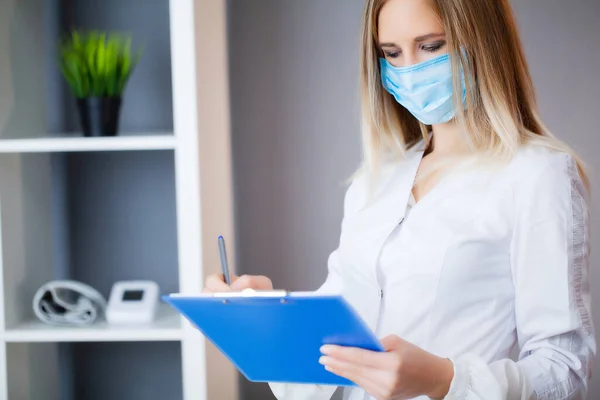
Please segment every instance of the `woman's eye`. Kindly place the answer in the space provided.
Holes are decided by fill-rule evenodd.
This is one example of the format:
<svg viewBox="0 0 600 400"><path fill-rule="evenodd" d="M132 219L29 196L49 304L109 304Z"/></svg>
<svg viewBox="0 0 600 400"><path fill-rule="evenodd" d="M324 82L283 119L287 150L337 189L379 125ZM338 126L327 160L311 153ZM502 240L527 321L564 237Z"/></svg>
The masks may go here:
<svg viewBox="0 0 600 400"><path fill-rule="evenodd" d="M386 51L384 53L387 58L397 58L400 54L400 52L396 51Z"/></svg>
<svg viewBox="0 0 600 400"><path fill-rule="evenodd" d="M427 45L424 45L420 48L423 48L421 49L428 52L432 52L432 53L437 51L441 48L447 43L444 42L438 42Z"/></svg>

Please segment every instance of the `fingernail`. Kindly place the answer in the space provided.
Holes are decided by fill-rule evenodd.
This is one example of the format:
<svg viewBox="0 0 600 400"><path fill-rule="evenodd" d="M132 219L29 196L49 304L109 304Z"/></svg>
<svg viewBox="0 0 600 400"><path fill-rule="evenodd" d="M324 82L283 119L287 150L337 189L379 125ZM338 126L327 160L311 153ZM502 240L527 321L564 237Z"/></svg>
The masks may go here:
<svg viewBox="0 0 600 400"><path fill-rule="evenodd" d="M330 360L330 358L326 356L321 356L319 359L319 363L323 364L324 365L328 364Z"/></svg>
<svg viewBox="0 0 600 400"><path fill-rule="evenodd" d="M325 370L330 371L331 373L332 370L333 369L328 366L325 366Z"/></svg>
<svg viewBox="0 0 600 400"><path fill-rule="evenodd" d="M322 347L321 345L320 351L325 354L326 354L330 353L333 348L333 346L329 345L323 345Z"/></svg>

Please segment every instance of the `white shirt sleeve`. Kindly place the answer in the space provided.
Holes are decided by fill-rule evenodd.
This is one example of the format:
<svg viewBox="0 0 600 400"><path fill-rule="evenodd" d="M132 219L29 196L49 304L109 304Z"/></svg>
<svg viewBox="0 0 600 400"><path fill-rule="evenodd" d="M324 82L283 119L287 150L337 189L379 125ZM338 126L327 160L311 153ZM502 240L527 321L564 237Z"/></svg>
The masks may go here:
<svg viewBox="0 0 600 400"><path fill-rule="evenodd" d="M520 352L517 362L505 359L488 364L473 354L463 354L453 359L455 375L445 400L564 399L585 399L591 374L592 360L596 352L596 345L590 307L588 214L585 190L573 159L566 155L557 155L530 179L524 179L514 187L514 233L511 245L511 266L515 291L515 321Z"/></svg>
<svg viewBox="0 0 600 400"><path fill-rule="evenodd" d="M335 392L336 386L278 383L268 383L275 397L279 400L329 400ZM339 257L339 250L335 249L330 255L328 259L328 274L324 283L317 289L316 293L341 293L343 288L343 282ZM354 209L356 200L352 194L355 190L356 183L354 183L347 189L344 200L344 216L348 215Z"/></svg>

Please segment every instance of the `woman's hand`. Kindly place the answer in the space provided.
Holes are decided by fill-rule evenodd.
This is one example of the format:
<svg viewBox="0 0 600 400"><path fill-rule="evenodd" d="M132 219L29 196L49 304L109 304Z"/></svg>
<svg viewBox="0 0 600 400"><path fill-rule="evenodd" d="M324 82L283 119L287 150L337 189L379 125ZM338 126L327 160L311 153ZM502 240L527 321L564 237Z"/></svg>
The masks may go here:
<svg viewBox="0 0 600 400"><path fill-rule="evenodd" d="M227 285L225 282L223 274L219 273L220 274L213 274L207 277L203 291L205 293L221 292L238 291L250 288L256 290L272 290L273 286L271 281L267 276L247 275L243 275L239 277L233 274L230 276L231 280L231 286Z"/></svg>
<svg viewBox="0 0 600 400"><path fill-rule="evenodd" d="M387 352L375 352L357 348L326 345L320 349L324 355L320 360L327 370L352 381L361 387L378 400L391 400L408 399L422 395L426 395L433 399L441 399L447 395L453 376L453 365L450 360L436 356L392 334L381 341Z"/></svg>

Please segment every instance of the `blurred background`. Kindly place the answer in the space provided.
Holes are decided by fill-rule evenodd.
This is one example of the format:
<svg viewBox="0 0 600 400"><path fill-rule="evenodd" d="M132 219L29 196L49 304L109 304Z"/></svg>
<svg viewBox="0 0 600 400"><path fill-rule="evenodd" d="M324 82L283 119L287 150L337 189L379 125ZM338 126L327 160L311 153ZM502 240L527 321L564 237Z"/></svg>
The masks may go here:
<svg viewBox="0 0 600 400"><path fill-rule="evenodd" d="M122 328L105 324L83 329L50 327L35 319L30 302L38 287L52 279L72 279L90 284L108 299L115 281L142 279L159 283L161 294L200 290L202 276L219 270L215 236L226 232L236 272L271 276L276 288L314 290L325 280L327 255L338 246L345 181L360 163L358 80L358 46L362 0L122 0L0 0L0 248L2 252L0 304L0 400L75 399L272 399L268 385L247 382L191 328L164 309L151 326ZM512 0L537 92L542 115L551 131L577 149L590 166L593 187L599 187L600 61L600 3L596 0ZM143 53L128 82L121 104L118 135L101 142L81 135L81 112L58 64L57 41L62 33L73 28L131 32L134 49L143 48ZM600 276L597 272L600 220L596 199L592 203L592 294L599 293ZM600 398L600 379L593 375L588 399ZM595 300L594 319L599 321L600 300Z"/></svg>

